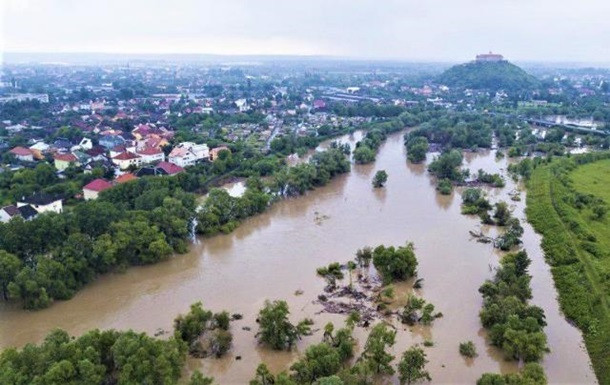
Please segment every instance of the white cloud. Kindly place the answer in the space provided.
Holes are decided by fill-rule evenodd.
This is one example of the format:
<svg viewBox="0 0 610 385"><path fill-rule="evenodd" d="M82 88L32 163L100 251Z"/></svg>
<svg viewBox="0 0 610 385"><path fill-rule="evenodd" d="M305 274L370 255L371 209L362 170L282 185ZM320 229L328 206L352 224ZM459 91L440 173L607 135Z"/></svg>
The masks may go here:
<svg viewBox="0 0 610 385"><path fill-rule="evenodd" d="M466 60L481 51L493 50L503 53L510 59L610 61L610 23L606 22L610 11L610 1L602 0L508 0L280 0L94 0L0 0L8 5L2 10L4 51L50 52L59 51L84 52L161 52L237 54L328 54L357 57L432 60Z"/></svg>

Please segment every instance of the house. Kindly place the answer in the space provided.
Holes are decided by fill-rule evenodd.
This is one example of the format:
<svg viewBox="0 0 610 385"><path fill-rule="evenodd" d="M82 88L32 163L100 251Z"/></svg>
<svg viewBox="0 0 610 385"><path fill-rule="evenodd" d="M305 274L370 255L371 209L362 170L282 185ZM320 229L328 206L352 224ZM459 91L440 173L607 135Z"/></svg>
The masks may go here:
<svg viewBox="0 0 610 385"><path fill-rule="evenodd" d="M39 141L28 148L32 151L34 158L40 160L44 158L43 154L47 152L49 150L50 146L43 141Z"/></svg>
<svg viewBox="0 0 610 385"><path fill-rule="evenodd" d="M221 146L210 150L209 157L210 161L215 161L218 157L218 156L221 151L225 150L230 152L230 150L228 147L224 146Z"/></svg>
<svg viewBox="0 0 610 385"><path fill-rule="evenodd" d="M136 154L141 157L141 164L146 164L155 163L161 161L161 162L165 160L165 154L161 149L153 147L147 147L136 151Z"/></svg>
<svg viewBox="0 0 610 385"><path fill-rule="evenodd" d="M52 147L57 150L62 151L67 151L72 147L72 143L68 140L64 138L59 138L53 142Z"/></svg>
<svg viewBox="0 0 610 385"><path fill-rule="evenodd" d="M175 147L170 153L168 157L169 162L173 163L181 167L185 167L193 165L197 162L209 157L209 147L205 144L196 144L192 142L182 142Z"/></svg>
<svg viewBox="0 0 610 385"><path fill-rule="evenodd" d="M73 151L80 150L85 151L89 150L93 148L93 144L91 139L87 138L83 138L79 143L78 145L72 147L71 150Z"/></svg>
<svg viewBox="0 0 610 385"><path fill-rule="evenodd" d="M131 166L135 166L136 167L142 165L142 158L137 154L130 152L126 151L117 155L112 158L112 162L118 166L121 170L125 170Z"/></svg>
<svg viewBox="0 0 610 385"><path fill-rule="evenodd" d="M133 173L124 173L116 178L115 181L117 183L125 183L134 180L138 179L137 178Z"/></svg>
<svg viewBox="0 0 610 385"><path fill-rule="evenodd" d="M174 175L184 171L184 168L170 162L159 162L156 167L165 171L166 175Z"/></svg>
<svg viewBox="0 0 610 385"><path fill-rule="evenodd" d="M72 165L78 166L79 165L78 160L78 158L74 155L70 153L65 153L67 154L56 154L54 157L54 164L56 169L60 171L63 171Z"/></svg>
<svg viewBox="0 0 610 385"><path fill-rule="evenodd" d="M19 216L20 214L18 207L14 205L11 205L0 208L0 222L1 222L5 223L10 221L13 217Z"/></svg>
<svg viewBox="0 0 610 385"><path fill-rule="evenodd" d="M111 149L125 144L125 140L122 136L118 135L101 135L99 140L99 144L107 149Z"/></svg>
<svg viewBox="0 0 610 385"><path fill-rule="evenodd" d="M112 187L113 185L109 182L103 179L99 178L92 181L83 187L83 195L85 200L90 200L98 198L99 193Z"/></svg>
<svg viewBox="0 0 610 385"><path fill-rule="evenodd" d="M38 213L51 212L61 213L63 210L62 199L56 196L44 193L37 193L28 197L23 197L21 201L16 203L18 208L28 205L32 206Z"/></svg>
<svg viewBox="0 0 610 385"><path fill-rule="evenodd" d="M251 108L250 107L247 103L247 100L245 99L239 99L235 101L235 104L240 112L242 112L242 113L247 111Z"/></svg>
<svg viewBox="0 0 610 385"><path fill-rule="evenodd" d="M19 146L10 150L9 152L15 156L18 160L23 161L27 161L31 162L34 161L34 155L32 151L28 148L27 148Z"/></svg>

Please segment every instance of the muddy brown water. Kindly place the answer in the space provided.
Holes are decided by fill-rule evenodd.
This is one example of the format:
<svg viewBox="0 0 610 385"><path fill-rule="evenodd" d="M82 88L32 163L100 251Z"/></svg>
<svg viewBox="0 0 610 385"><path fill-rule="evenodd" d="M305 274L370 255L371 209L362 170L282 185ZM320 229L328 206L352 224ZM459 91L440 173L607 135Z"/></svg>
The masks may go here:
<svg viewBox="0 0 610 385"><path fill-rule="evenodd" d="M354 166L351 172L304 196L279 202L263 214L247 220L231 234L196 240L189 253L152 266L131 268L124 273L104 276L82 290L71 300L54 304L46 310L28 312L6 304L0 305L0 347L21 346L29 342L39 342L51 329L59 327L77 335L93 328L133 329L153 334L161 329L170 333L174 316L187 311L190 304L199 301L214 311L226 310L244 315L243 319L232 323L234 343L231 353L223 359L189 359L186 372L199 368L222 384L245 384L251 378L259 362L265 361L273 372L286 369L308 345L321 340L321 331L303 339L293 352L274 352L258 345L254 337L257 329L256 315L266 299L287 299L294 322L307 316L314 319L316 329L322 329L326 322L343 323L343 316L318 313L322 307L312 303L326 284L314 274L317 267L336 261L345 262L353 257L355 250L366 245L401 245L408 241L414 242L419 262L419 276L424 278L424 286L418 293L445 315L430 327L408 328L395 322L399 332L394 351L397 356L412 345L430 338L435 345L425 349L429 360L428 369L435 383L474 383L481 374L488 371L507 373L517 370L516 364L503 360L501 352L487 345L478 317L482 301L477 289L484 280L491 277L500 255L488 244L477 243L469 236L469 229L494 234L498 230L480 226L478 218L461 215L459 191L450 196L438 196L424 165L407 165L401 134L394 134L381 147L376 161L373 165ZM525 222L524 246L533 261L531 268L534 303L545 308L548 325L545 329L551 351L542 361L550 383L596 383L579 331L568 323L560 313L551 276L539 246L540 238ZM507 160L497 161L492 151L466 155L465 165L473 171L482 168L489 172L504 172ZM509 180L505 189L487 189L492 201L505 200L513 206L515 215L524 220L525 192L520 202L509 201L508 192L519 187ZM458 354L458 343L472 339L480 356L467 361ZM385 169L390 176L384 189L372 189L371 179L378 169ZM355 333L361 347L368 331L358 327ZM352 145L362 134L357 133L341 138ZM396 287L399 294L409 290L405 284Z"/></svg>

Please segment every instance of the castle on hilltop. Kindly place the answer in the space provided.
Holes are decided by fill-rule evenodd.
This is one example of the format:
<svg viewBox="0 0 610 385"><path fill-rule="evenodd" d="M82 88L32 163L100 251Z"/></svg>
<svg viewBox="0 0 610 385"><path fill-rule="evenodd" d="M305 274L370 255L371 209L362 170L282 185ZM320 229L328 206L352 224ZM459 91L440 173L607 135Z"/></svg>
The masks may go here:
<svg viewBox="0 0 610 385"><path fill-rule="evenodd" d="M488 54L482 54L476 55L476 62L498 62L504 60L503 56L499 54L495 54L490 51Z"/></svg>

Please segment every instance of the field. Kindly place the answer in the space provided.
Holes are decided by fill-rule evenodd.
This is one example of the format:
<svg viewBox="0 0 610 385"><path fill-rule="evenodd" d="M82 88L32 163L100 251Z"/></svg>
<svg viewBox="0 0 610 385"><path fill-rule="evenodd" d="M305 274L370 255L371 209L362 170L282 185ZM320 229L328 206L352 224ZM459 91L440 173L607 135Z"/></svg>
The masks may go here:
<svg viewBox="0 0 610 385"><path fill-rule="evenodd" d="M600 384L610 384L610 313L609 309L610 295L610 212L597 217L594 210L597 206L610 207L610 153L555 160L547 164L542 164L535 168L528 183L527 208L528 219L543 236L542 246L547 260L551 267L562 310L568 319L572 320L583 332L587 348Z"/></svg>

